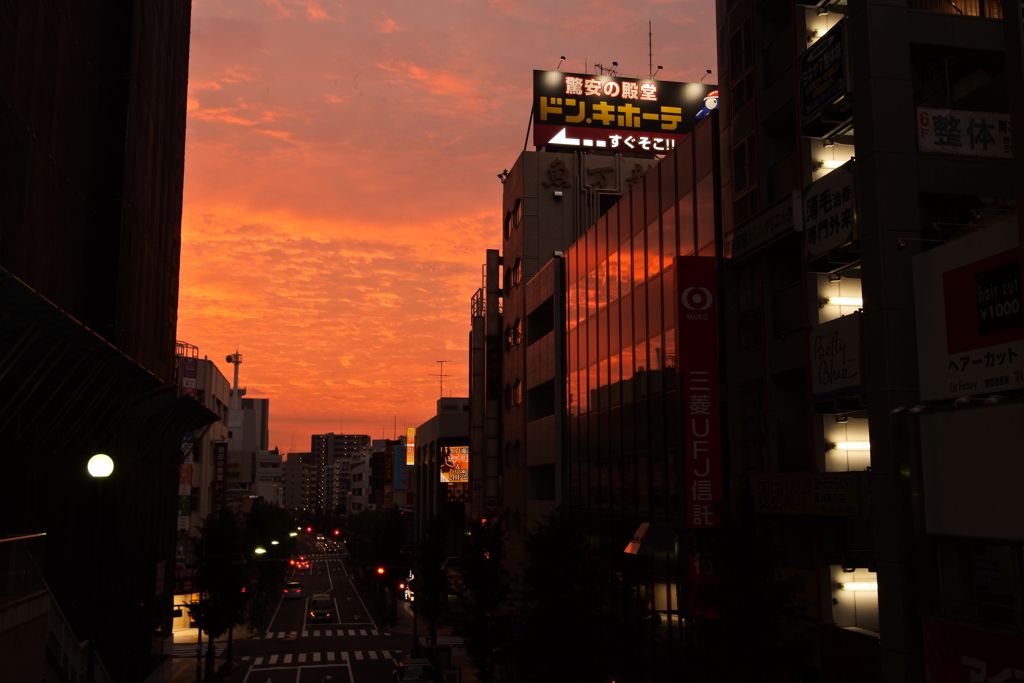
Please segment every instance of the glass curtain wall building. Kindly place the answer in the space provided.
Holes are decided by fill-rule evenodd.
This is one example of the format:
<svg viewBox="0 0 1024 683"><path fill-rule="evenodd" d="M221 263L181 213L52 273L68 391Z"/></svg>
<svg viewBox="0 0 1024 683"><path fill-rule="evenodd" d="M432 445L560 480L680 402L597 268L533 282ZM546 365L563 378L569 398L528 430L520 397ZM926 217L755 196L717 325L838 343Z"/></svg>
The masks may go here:
<svg viewBox="0 0 1024 683"><path fill-rule="evenodd" d="M566 252L567 292L567 322L568 506L589 521L587 531L609 575L607 594L600 596L604 606L624 624L650 636L637 639L638 647L651 649L647 656L681 644L678 597L687 567L672 538L665 551L640 557L622 552L641 523L661 523L667 528L684 528L680 427L676 372L676 285L673 262L676 256L715 256L711 124L704 120L688 138L643 177Z"/></svg>

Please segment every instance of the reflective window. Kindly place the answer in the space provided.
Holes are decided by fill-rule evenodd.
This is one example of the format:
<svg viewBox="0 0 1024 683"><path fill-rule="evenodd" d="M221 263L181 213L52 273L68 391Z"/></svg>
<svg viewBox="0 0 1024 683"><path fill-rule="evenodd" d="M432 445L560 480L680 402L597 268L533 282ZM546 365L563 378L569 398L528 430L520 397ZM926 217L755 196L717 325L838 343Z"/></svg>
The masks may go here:
<svg viewBox="0 0 1024 683"><path fill-rule="evenodd" d="M634 314L633 319L633 339L636 341L643 341L647 336L646 301L646 286L640 286L633 293L633 309Z"/></svg>
<svg viewBox="0 0 1024 683"><path fill-rule="evenodd" d="M678 254L681 256L689 256L694 255L696 250L695 246L696 240L694 219L693 194L689 193L681 199L677 205L678 211L679 235Z"/></svg>
<svg viewBox="0 0 1024 683"><path fill-rule="evenodd" d="M645 281L645 247L643 233L633 236L632 251L633 279L633 288L635 289Z"/></svg>
<svg viewBox="0 0 1024 683"><path fill-rule="evenodd" d="M646 233L646 246L647 244L646 257L648 278L655 277L661 270L661 232L660 221L656 219L648 225Z"/></svg>
<svg viewBox="0 0 1024 683"><path fill-rule="evenodd" d="M624 296L630 292L632 288L632 256L630 240L627 239L621 243L619 251L619 279L621 296Z"/></svg>

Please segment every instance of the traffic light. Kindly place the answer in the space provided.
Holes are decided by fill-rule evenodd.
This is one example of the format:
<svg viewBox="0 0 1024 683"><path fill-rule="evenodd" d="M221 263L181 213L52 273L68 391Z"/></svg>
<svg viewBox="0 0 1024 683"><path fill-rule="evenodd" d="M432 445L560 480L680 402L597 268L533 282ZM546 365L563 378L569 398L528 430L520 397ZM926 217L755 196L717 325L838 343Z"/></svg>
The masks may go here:
<svg viewBox="0 0 1024 683"><path fill-rule="evenodd" d="M378 567L375 572L379 575L384 575L385 573L385 568L383 567Z"/></svg>
<svg viewBox="0 0 1024 683"><path fill-rule="evenodd" d="M339 536L340 534L340 530L336 529L333 531L333 535L335 536Z"/></svg>
<svg viewBox="0 0 1024 683"><path fill-rule="evenodd" d="M307 527L306 530L307 533L312 533L313 530L312 527Z"/></svg>

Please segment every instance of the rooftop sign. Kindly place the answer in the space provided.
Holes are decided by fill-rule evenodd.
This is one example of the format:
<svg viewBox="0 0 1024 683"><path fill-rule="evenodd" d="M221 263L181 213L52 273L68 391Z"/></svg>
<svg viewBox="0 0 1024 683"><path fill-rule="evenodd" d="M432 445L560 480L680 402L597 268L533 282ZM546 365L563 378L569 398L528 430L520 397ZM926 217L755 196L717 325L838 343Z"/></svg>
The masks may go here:
<svg viewBox="0 0 1024 683"><path fill-rule="evenodd" d="M556 146L600 148L622 152L667 153L693 129L698 114L704 107L704 99L718 86L645 79L637 79L547 71L534 71L534 143L537 147Z"/></svg>

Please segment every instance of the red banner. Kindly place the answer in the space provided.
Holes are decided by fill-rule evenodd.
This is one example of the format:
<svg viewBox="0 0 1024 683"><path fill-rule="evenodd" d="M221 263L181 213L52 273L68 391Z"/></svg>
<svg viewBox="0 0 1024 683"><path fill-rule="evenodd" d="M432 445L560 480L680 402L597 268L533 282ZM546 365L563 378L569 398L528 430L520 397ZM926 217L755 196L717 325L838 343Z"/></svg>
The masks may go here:
<svg viewBox="0 0 1024 683"><path fill-rule="evenodd" d="M964 683L978 681L1008 681L1024 679L1024 639L1016 638L968 628L937 620L924 619L924 639L927 683Z"/></svg>
<svg viewBox="0 0 1024 683"><path fill-rule="evenodd" d="M721 527L722 480L719 387L718 309L716 293L716 273L714 257L676 257L675 264L677 279L677 322L678 342L677 365L680 382L684 429L686 488L686 524L693 529Z"/></svg>

